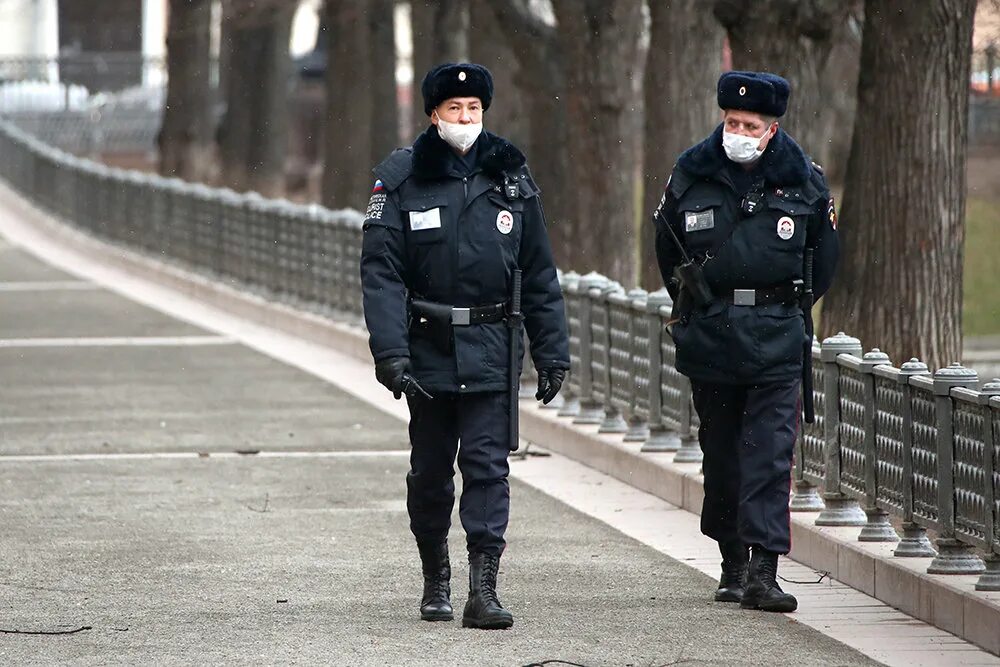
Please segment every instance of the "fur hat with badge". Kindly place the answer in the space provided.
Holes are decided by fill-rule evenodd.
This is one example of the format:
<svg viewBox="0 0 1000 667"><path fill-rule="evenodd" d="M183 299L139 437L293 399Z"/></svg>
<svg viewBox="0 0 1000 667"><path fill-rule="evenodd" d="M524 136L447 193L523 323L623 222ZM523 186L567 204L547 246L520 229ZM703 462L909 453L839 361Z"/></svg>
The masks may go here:
<svg viewBox="0 0 1000 667"><path fill-rule="evenodd" d="M790 94L790 83L780 76L764 72L731 71L723 74L718 81L717 98L719 107L724 110L743 110L779 118L785 114Z"/></svg>
<svg viewBox="0 0 1000 667"><path fill-rule="evenodd" d="M493 95L493 78L488 69L480 65L471 63L446 63L433 68L424 77L421 87L425 112L429 116L434 109L445 100L456 97L476 97L480 99L484 110L489 108Z"/></svg>

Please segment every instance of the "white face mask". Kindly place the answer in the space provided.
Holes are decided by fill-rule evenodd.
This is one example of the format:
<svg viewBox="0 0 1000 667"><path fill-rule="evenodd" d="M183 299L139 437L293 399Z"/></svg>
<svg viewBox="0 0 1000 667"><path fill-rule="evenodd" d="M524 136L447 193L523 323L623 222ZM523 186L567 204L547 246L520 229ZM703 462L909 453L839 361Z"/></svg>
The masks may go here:
<svg viewBox="0 0 1000 667"><path fill-rule="evenodd" d="M770 125L765 133L756 138L728 132L724 132L723 137L723 147L728 158L734 162L741 164L746 164L751 163L760 158L764 151L758 148L760 143L770 130Z"/></svg>
<svg viewBox="0 0 1000 667"><path fill-rule="evenodd" d="M439 118L437 125L439 134L443 140L464 154L473 145L483 129L483 123L477 123L465 124L448 122Z"/></svg>

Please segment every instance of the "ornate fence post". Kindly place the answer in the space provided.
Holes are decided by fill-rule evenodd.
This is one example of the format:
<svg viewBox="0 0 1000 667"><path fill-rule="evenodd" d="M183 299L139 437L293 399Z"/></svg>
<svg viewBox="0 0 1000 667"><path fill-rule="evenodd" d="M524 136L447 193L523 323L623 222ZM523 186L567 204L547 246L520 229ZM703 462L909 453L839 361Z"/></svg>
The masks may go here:
<svg viewBox="0 0 1000 667"><path fill-rule="evenodd" d="M579 387L581 368L579 342L580 275L572 271L562 275L561 281L565 303L571 365L570 371L563 388L564 401L556 416L567 417L576 416L579 412L580 406L577 388Z"/></svg>
<svg viewBox="0 0 1000 667"><path fill-rule="evenodd" d="M649 412L649 436L640 451L647 452L676 452L680 447L680 439L666 427L663 420L663 402L662 398L663 366L662 337L666 333L660 311L673 305L666 288L662 288L647 295L645 320L648 334L649 382L648 390Z"/></svg>
<svg viewBox="0 0 1000 667"><path fill-rule="evenodd" d="M603 407L594 397L594 381L592 369L592 343L591 324L595 300L600 297L609 280L594 271L580 278L579 287L580 294L579 307L580 329L579 333L580 349L580 410L572 422L576 424L601 424L604 418Z"/></svg>
<svg viewBox="0 0 1000 667"><path fill-rule="evenodd" d="M568 392L569 388L569 381L564 381L563 387L557 395L547 404L538 403L539 408L545 410L561 410L564 406L566 401L565 396ZM525 334L521 337L525 356L525 363L531 363L532 368L534 368L533 361L530 354L530 343ZM564 291L566 282L563 272L557 268L557 280ZM537 388L534 386L529 386L530 394L526 397L533 400ZM537 383L537 369L531 378L532 382ZM522 377L522 391L524 388Z"/></svg>
<svg viewBox="0 0 1000 667"><path fill-rule="evenodd" d="M816 486L806 478L806 464L807 452L806 443L807 431L822 425L824 406L822 380L822 368L820 358L820 350L818 341L814 338L810 352L812 356L813 396L816 414L815 418L817 423L811 425L801 421L796 440L794 462L794 485L789 507L792 512L813 512L823 510L825 506Z"/></svg>
<svg viewBox="0 0 1000 667"><path fill-rule="evenodd" d="M986 511L985 517L987 553L985 560L985 570L975 585L975 589L981 591L1000 591L1000 533L1000 510L997 506L997 495L1000 478L995 462L1000 441L1000 420L994 417L1000 414L1000 378L996 378L985 384L980 391L980 400L984 408L984 417L987 421L986 438L983 461L986 481L985 499Z"/></svg>
<svg viewBox="0 0 1000 667"><path fill-rule="evenodd" d="M876 418L875 384L874 369L878 366L891 365L890 357L878 349L874 348L863 356L860 370L864 383L864 401L865 407L864 430L865 480L865 505L864 510L868 521L861 531L858 540L865 542L897 542L899 537L890 522L888 514L877 506L877 455L875 422Z"/></svg>
<svg viewBox="0 0 1000 667"><path fill-rule="evenodd" d="M363 233L363 217L359 214L342 217L335 223L342 228L348 243L346 244L347 252L342 259L341 270L338 275L343 282L343 297L350 322L364 327L363 299L357 262L362 253Z"/></svg>
<svg viewBox="0 0 1000 667"><path fill-rule="evenodd" d="M598 332L599 338L592 341L600 349L603 362L595 372L594 382L600 387L603 400L604 414L598 430L599 433L615 434L626 433L628 428L620 410L614 403L613 397L612 358L612 302L624 298L625 292L621 284L615 281L610 281L603 290L592 314L596 312L596 308L601 308L598 318L592 318L592 323L604 321ZM592 362L597 358L592 358Z"/></svg>
<svg viewBox="0 0 1000 667"><path fill-rule="evenodd" d="M915 358L901 365L899 380L902 385L903 397L902 411L903 415L902 436L904 495L903 503L904 509L902 527L903 535L893 554L898 557L932 557L937 554L926 534L926 529L914 521L913 513L914 503L913 480L913 429L912 388L909 382L910 377L920 375L930 375L927 365Z"/></svg>
<svg viewBox="0 0 1000 667"><path fill-rule="evenodd" d="M628 301L629 341L628 347L629 353L629 398L628 431L622 439L626 442L645 442L649 436L649 425L640 413L639 408L640 374L641 370L636 361L645 356L649 345L642 345L643 339L642 335L645 322L643 317L648 296L646 290L639 288L633 288L627 292Z"/></svg>
<svg viewBox="0 0 1000 667"><path fill-rule="evenodd" d="M815 524L822 526L864 526L868 519L856 501L841 491L841 456L839 435L840 421L840 393L839 386L840 372L836 357L841 354L851 354L861 358L863 351L859 340L840 332L836 335L823 340L821 347L821 360L824 370L824 430L825 468L824 491L823 497L825 508L816 519Z"/></svg>
<svg viewBox="0 0 1000 667"><path fill-rule="evenodd" d="M933 390L935 406L937 466L937 506L940 528L939 535L935 542L939 552L926 571L931 574L978 574L984 571L984 563L969 545L955 538L954 455L954 437L953 406L950 392L953 387L967 387L974 388L978 386L978 377L975 371L956 363L936 371L933 376Z"/></svg>
<svg viewBox="0 0 1000 667"><path fill-rule="evenodd" d="M680 427L680 439L681 445L673 460L676 463L700 463L704 460L697 434L697 428L695 424L695 415L693 403L691 381L685 377L681 380Z"/></svg>

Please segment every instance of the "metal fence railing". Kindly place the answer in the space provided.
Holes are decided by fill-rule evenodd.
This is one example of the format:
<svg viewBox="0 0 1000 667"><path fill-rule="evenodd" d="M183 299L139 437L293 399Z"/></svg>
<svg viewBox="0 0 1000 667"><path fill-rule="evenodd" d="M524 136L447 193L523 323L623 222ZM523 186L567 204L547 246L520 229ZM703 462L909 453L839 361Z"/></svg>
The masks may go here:
<svg viewBox="0 0 1000 667"><path fill-rule="evenodd" d="M796 449L792 510L817 510L816 525L859 526L859 540L896 542L895 556L934 556L927 571L981 575L976 588L1000 591L1000 379L980 387L975 371L956 365L932 373L916 359L896 367L878 349L864 353L858 340L840 333L813 346L816 423L802 429ZM362 216L357 212L291 204L102 166L58 151L6 123L0 122L0 176L38 207L91 234L273 300L362 326L359 270ZM690 384L674 367L674 345L664 326L671 306L667 292L629 291L599 275L562 274L569 325L571 370L563 398L547 406L562 416L641 443L642 452L674 452L674 462L700 461Z"/></svg>

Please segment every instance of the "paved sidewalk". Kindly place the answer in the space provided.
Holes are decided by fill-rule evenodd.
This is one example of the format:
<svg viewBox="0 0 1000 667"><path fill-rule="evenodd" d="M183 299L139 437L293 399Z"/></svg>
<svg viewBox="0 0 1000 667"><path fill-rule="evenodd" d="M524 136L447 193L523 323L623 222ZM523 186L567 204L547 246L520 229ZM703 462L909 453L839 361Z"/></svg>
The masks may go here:
<svg viewBox="0 0 1000 667"><path fill-rule="evenodd" d="M402 422L305 373L201 329L169 318L99 289L54 288L53 281L73 281L0 242L0 443L0 564L0 628L26 631L92 629L63 636L10 634L0 635L0 661L6 664L222 664L227 663L512 665L557 658L588 665L731 664L843 665L874 664L867 657L787 617L750 612L707 602L710 578L522 483L513 481L513 514L500 591L517 619L511 631L489 633L418 621L419 571L404 512L405 430ZM452 535L457 604L464 602L466 573L460 531ZM25 306L25 282L40 287Z"/></svg>

